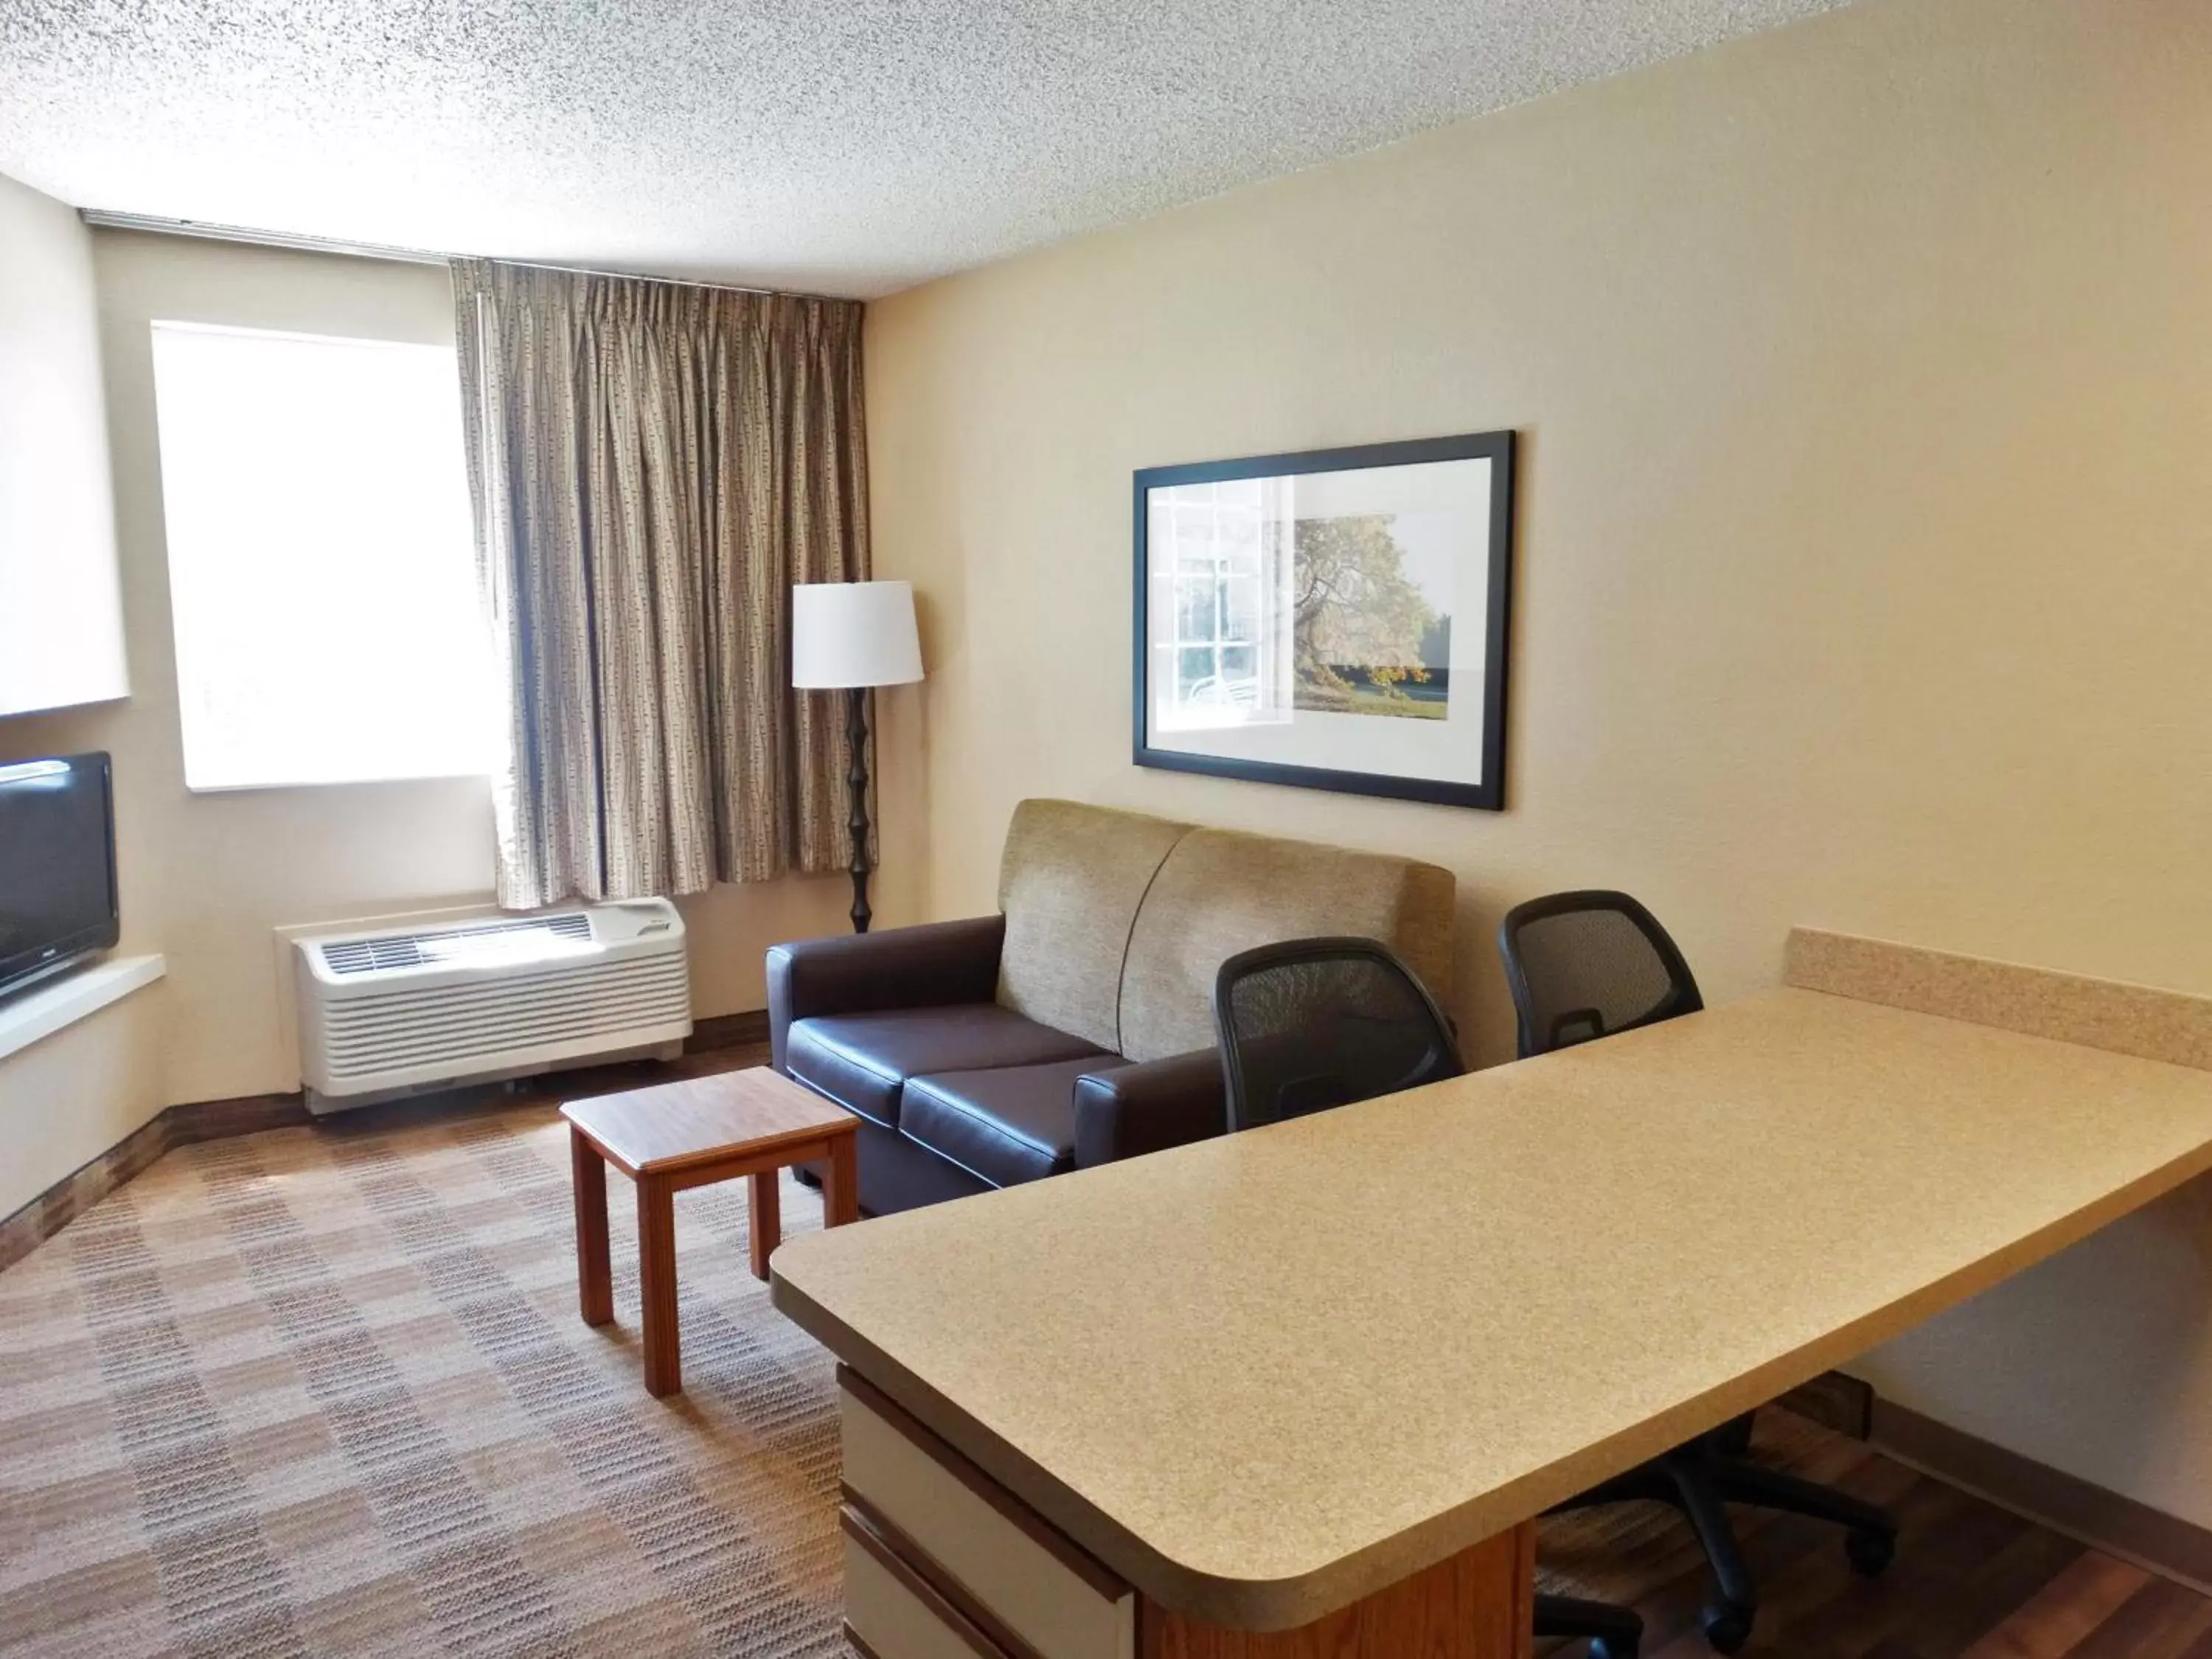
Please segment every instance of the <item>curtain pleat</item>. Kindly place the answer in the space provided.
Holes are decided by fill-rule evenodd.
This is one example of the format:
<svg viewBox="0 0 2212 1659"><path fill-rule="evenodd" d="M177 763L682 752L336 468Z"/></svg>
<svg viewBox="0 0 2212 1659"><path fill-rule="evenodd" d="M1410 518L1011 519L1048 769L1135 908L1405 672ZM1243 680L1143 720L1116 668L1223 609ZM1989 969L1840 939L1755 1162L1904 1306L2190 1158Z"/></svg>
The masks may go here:
<svg viewBox="0 0 2212 1659"><path fill-rule="evenodd" d="M789 689L787 629L792 583L867 579L869 567L859 304L464 261L454 264L462 391L481 579L511 696L511 765L495 782L501 903L511 906L700 891L716 880L749 881L844 867L846 741L842 700Z"/></svg>

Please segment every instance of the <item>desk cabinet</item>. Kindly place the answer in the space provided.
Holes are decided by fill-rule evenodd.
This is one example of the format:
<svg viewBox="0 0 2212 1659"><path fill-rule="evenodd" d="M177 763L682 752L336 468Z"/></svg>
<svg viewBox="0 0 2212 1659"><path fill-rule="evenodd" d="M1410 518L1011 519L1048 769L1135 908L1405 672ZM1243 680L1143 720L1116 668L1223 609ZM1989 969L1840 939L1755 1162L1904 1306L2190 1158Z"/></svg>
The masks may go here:
<svg viewBox="0 0 2212 1659"><path fill-rule="evenodd" d="M1533 1528L1524 1527L1444 1561L1310 1626L1281 1633L1225 1631L1148 1604L1117 1575L1065 1537L856 1373L841 1375L847 1638L865 1659L1317 1659L1418 1653L1440 1659L1527 1659L1533 1598Z"/></svg>
<svg viewBox="0 0 2212 1659"><path fill-rule="evenodd" d="M841 1390L848 1626L881 1659L1136 1659L1136 1597L1128 1585L1059 1534L958 1454L865 1382L848 1373Z"/></svg>

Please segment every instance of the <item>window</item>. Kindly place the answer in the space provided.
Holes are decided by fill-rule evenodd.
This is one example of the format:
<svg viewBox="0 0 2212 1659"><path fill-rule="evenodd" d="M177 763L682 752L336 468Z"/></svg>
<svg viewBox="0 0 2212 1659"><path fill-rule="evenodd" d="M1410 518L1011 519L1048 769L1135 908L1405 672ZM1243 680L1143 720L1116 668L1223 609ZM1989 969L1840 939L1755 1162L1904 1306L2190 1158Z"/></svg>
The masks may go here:
<svg viewBox="0 0 2212 1659"><path fill-rule="evenodd" d="M1293 515L1289 479L1253 479L1179 485L1150 491L1151 543L1163 551L1154 565L1172 586L1173 603L1156 608L1157 624L1172 631L1155 642L1156 722L1164 730L1206 729L1283 720L1290 706L1287 659L1279 644L1290 617L1291 561L1283 554Z"/></svg>
<svg viewBox="0 0 2212 1659"><path fill-rule="evenodd" d="M487 774L495 769L501 732L491 644L477 590L455 360L452 349L157 322L152 326L158 419L186 786L199 790Z"/></svg>

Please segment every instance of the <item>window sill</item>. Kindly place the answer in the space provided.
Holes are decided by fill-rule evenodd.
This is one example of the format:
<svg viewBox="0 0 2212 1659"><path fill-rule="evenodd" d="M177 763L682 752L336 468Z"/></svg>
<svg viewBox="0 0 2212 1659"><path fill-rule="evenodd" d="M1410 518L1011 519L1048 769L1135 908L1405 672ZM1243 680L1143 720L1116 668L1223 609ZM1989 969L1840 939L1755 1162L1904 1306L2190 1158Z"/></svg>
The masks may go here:
<svg viewBox="0 0 2212 1659"><path fill-rule="evenodd" d="M480 767L472 770L420 772L358 778L273 780L240 782L193 782L187 776L185 790L191 795L229 795L282 791L325 790L475 781L490 785L492 773Z"/></svg>
<svg viewBox="0 0 2212 1659"><path fill-rule="evenodd" d="M0 1002L0 1059L5 1058L115 1002L165 975L165 957L155 954L106 958Z"/></svg>

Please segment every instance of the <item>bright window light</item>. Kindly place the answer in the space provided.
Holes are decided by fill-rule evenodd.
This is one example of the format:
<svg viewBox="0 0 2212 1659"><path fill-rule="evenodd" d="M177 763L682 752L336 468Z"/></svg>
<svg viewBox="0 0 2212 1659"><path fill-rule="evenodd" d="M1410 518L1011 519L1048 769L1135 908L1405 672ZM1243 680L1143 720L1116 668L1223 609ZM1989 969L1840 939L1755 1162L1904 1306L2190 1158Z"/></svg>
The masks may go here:
<svg viewBox="0 0 2212 1659"><path fill-rule="evenodd" d="M489 637L477 590L455 356L449 348L155 322L151 330L186 782L195 791L486 774L498 765L502 729Z"/></svg>

